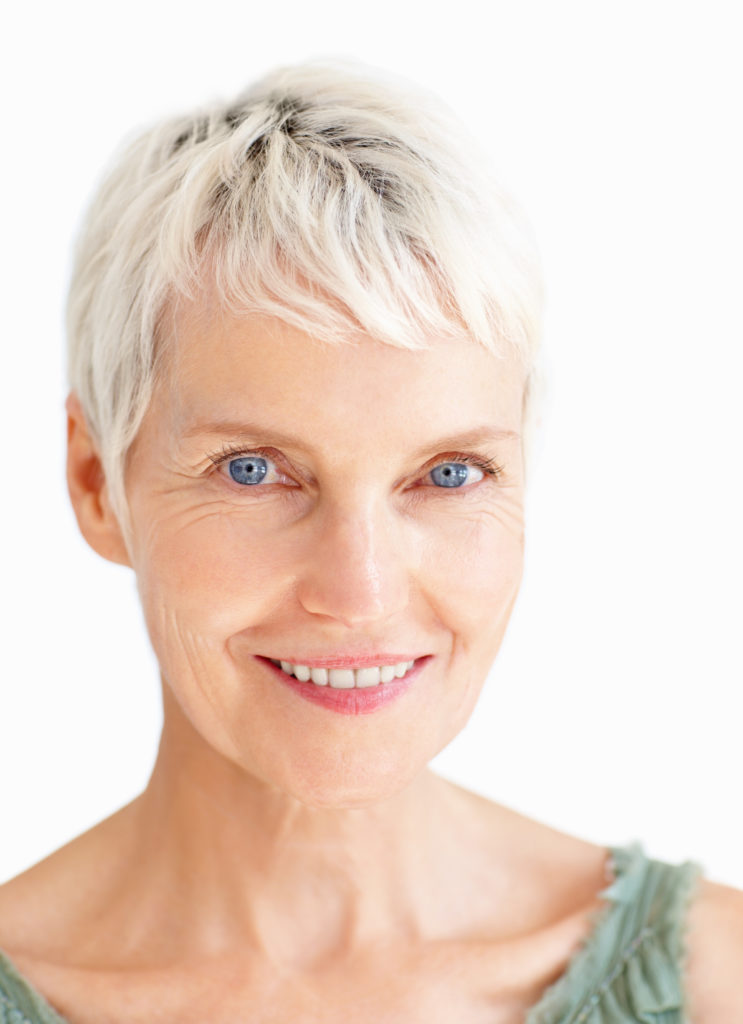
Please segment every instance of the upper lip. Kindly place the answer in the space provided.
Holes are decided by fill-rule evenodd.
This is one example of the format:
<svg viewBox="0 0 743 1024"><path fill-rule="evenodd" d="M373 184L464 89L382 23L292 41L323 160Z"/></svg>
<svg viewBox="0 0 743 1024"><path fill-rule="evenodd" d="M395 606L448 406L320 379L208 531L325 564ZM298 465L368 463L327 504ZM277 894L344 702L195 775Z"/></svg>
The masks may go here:
<svg viewBox="0 0 743 1024"><path fill-rule="evenodd" d="M300 665L312 668L340 669L345 668L360 668L391 665L418 660L422 655L406 653L401 654L385 652L373 654L339 654L309 657L299 656L268 656L269 660L286 662L295 665Z"/></svg>

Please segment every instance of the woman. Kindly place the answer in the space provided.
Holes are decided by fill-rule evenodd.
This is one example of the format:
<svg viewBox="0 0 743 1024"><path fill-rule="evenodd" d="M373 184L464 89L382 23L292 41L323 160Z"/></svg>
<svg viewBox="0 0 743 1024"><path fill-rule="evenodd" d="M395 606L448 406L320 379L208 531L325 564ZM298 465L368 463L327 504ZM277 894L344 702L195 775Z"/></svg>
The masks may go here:
<svg viewBox="0 0 743 1024"><path fill-rule="evenodd" d="M731 1022L743 1013L734 970L743 950L743 894L700 878L696 865L650 862L638 847L607 849L564 835L439 779L426 766L466 723L502 639L519 587L523 549L524 451L532 417L540 289L528 233L476 164L471 145L430 100L351 70L314 66L273 74L230 105L158 125L133 144L103 185L83 231L69 301L68 485L81 531L99 555L133 568L162 678L164 722L159 754L147 789L131 804L0 889L0 1021L28 1022L441 1021Z"/></svg>

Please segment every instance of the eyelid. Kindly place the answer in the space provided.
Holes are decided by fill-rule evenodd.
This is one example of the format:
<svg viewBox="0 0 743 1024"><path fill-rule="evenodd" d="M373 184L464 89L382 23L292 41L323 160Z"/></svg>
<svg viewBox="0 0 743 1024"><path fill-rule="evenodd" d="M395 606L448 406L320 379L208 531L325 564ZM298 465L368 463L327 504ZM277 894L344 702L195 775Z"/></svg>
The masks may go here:
<svg viewBox="0 0 743 1024"><path fill-rule="evenodd" d="M277 459L273 449L259 447L232 446L224 445L218 452L208 453L207 457L214 466L218 467L224 463L233 459L255 455L277 464Z"/></svg>
<svg viewBox="0 0 743 1024"><path fill-rule="evenodd" d="M473 466L480 469L487 475L496 479L501 476L504 471L503 467L491 458L473 453L463 453L447 453L442 456L437 456L425 469L426 476L438 466L450 463L459 463Z"/></svg>

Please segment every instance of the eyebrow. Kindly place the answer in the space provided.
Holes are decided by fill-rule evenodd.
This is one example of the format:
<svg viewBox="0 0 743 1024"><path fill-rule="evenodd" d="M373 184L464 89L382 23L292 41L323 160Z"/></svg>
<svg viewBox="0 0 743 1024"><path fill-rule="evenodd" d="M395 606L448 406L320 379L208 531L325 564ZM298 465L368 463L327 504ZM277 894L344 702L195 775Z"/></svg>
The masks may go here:
<svg viewBox="0 0 743 1024"><path fill-rule="evenodd" d="M476 447L483 444L506 440L517 441L521 440L521 435L516 431L488 426L481 426L458 434L446 436L427 444L415 452L414 456L420 458L431 452L452 449Z"/></svg>
<svg viewBox="0 0 743 1024"><path fill-rule="evenodd" d="M189 428L183 436L187 439L203 436L227 436L235 438L253 438L263 444L280 447L289 447L305 451L310 451L302 438L270 429L258 424L225 420L218 420L202 423L198 423ZM497 441L521 441L521 435L516 431L486 425L482 425L454 435L448 435L427 443L413 453L413 457L419 458L436 451L472 447Z"/></svg>

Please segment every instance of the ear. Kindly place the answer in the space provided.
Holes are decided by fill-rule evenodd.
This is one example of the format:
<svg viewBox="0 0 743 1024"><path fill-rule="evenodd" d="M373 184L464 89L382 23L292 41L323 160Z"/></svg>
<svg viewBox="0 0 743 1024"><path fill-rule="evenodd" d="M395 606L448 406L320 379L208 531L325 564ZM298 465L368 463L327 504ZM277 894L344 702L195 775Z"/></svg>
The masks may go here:
<svg viewBox="0 0 743 1024"><path fill-rule="evenodd" d="M80 401L74 393L70 393L66 401L67 421L67 480L70 497L81 533L93 550L106 559L123 565L132 566L119 522L111 505L102 464L96 445L89 432Z"/></svg>

